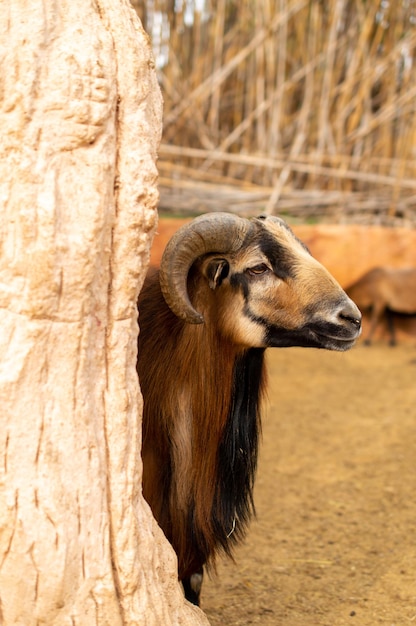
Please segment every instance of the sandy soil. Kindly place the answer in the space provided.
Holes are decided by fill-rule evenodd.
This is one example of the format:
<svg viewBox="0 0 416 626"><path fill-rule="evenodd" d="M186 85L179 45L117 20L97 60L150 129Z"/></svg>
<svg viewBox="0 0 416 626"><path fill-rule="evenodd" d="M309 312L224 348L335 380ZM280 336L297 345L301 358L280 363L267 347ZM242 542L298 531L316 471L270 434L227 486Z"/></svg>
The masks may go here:
<svg viewBox="0 0 416 626"><path fill-rule="evenodd" d="M235 554L235 563L220 561L217 577L204 582L202 604L212 626L225 626L259 624L263 626L374 626L378 624L405 626L416 622L416 344L412 341L393 349L382 344L369 347L361 345L344 354L302 349L270 350L268 356L270 377L269 398L263 421L263 437L255 494L257 517L251 525L246 541Z"/></svg>

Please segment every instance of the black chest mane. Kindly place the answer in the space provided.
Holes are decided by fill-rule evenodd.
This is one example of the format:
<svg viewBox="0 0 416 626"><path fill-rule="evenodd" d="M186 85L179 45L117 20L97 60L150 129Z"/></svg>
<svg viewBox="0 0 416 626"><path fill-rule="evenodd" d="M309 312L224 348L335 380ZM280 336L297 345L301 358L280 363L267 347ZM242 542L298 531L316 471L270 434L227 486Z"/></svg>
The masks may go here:
<svg viewBox="0 0 416 626"><path fill-rule="evenodd" d="M250 518L254 512L253 487L257 464L259 435L261 426L260 422L259 405L263 377L264 357L264 349L253 348L236 361L233 380L232 404L218 452L218 466L216 490L213 508L213 518L218 541L226 553L230 554L232 545L243 537Z"/></svg>

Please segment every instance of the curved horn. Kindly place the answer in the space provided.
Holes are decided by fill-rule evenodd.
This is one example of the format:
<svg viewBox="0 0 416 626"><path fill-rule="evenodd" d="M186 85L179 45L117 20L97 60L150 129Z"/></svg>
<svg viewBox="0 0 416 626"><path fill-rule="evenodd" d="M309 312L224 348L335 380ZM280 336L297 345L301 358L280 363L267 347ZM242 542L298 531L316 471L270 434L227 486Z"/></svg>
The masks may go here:
<svg viewBox="0 0 416 626"><path fill-rule="evenodd" d="M162 292L166 302L172 311L179 317L187 322L196 324L205 322L202 314L195 310L189 298L187 290L187 281L188 273L194 261L202 255L215 252L220 253L232 253L239 249L250 226L250 221L232 214L219 212L202 215L178 230L169 241L162 257L159 279Z"/></svg>

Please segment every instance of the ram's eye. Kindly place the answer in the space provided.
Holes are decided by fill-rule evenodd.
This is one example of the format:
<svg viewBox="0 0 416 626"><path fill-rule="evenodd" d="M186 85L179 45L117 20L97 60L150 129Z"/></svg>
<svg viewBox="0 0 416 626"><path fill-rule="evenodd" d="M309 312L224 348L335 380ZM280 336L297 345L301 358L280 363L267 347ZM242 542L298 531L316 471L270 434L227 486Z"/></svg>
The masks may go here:
<svg viewBox="0 0 416 626"><path fill-rule="evenodd" d="M251 267L246 270L249 275L253 276L257 276L265 273L269 271L270 271L268 266L263 263L258 265Z"/></svg>

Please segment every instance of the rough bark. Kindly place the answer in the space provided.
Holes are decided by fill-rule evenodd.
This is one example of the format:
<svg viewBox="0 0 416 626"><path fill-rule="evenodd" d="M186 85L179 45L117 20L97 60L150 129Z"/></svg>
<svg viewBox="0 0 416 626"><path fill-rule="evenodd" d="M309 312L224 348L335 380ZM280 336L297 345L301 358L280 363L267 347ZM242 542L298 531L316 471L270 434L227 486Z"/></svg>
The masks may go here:
<svg viewBox="0 0 416 626"><path fill-rule="evenodd" d="M0 392L1 414L0 443L0 623L6 625L122 625L207 624L203 613L185 603L176 576L176 559L141 495L140 427L141 399L135 369L137 329L136 299L148 261L149 248L156 222L156 153L161 131L161 100L147 37L127 0L4 0L0 6L0 106Z"/></svg>

